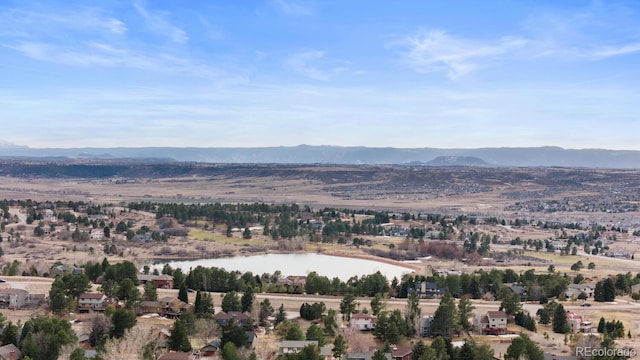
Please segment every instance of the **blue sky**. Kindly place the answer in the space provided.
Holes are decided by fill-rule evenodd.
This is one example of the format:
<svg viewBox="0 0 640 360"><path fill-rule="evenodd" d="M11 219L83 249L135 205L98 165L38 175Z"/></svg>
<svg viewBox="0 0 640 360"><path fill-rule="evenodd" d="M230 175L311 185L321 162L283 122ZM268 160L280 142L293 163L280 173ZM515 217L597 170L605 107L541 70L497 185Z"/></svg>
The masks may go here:
<svg viewBox="0 0 640 360"><path fill-rule="evenodd" d="M129 1L18 1L0 1L0 139L34 147L185 146L218 147L291 146L301 144L321 145L462 148L516 146L558 146L570 148L640 149L640 4L635 1L422 1L382 2L366 0Z"/></svg>

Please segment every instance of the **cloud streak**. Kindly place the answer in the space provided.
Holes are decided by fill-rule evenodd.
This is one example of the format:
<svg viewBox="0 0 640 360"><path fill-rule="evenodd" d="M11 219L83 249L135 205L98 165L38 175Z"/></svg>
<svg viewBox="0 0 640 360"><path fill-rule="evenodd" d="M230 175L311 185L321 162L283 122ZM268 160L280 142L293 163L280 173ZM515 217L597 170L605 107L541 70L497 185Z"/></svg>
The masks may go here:
<svg viewBox="0 0 640 360"><path fill-rule="evenodd" d="M312 6L309 4L303 4L299 2L292 0L275 0L274 2L280 10L284 13L288 15L298 16L307 15L311 15L313 12Z"/></svg>
<svg viewBox="0 0 640 360"><path fill-rule="evenodd" d="M416 34L407 36L397 43L405 49L405 61L416 71L421 73L443 71L447 73L450 78L455 79L467 74L489 63L497 60L526 46L528 42L525 38L507 37L492 42L484 42L452 36L442 30L432 30L430 31L421 31Z"/></svg>
<svg viewBox="0 0 640 360"><path fill-rule="evenodd" d="M629 11L618 6L597 4L587 9L582 9L572 13L544 12L533 14L521 24L521 31L492 39L485 39L455 35L441 29L424 29L396 38L388 47L401 49L402 61L418 73L444 72L452 79L457 79L479 69L511 61L521 62L545 60L568 62L582 62L597 61L615 57L632 55L640 53L640 34L635 21L629 21Z"/></svg>
<svg viewBox="0 0 640 360"><path fill-rule="evenodd" d="M172 41L176 43L183 44L189 40L188 34L181 28L171 23L168 19L168 13L150 10L145 6L144 2L140 0L133 3L134 8L145 21L146 25L150 30L158 35L167 37Z"/></svg>

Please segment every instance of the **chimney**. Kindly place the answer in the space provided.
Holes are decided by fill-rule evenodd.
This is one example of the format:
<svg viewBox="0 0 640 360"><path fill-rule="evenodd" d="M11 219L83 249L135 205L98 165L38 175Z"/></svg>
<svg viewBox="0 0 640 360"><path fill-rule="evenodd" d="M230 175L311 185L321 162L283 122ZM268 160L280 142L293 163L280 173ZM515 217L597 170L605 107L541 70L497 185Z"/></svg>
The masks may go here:
<svg viewBox="0 0 640 360"><path fill-rule="evenodd" d="M11 350L9 354L9 359L12 360L17 360L16 357L16 352L15 350Z"/></svg>

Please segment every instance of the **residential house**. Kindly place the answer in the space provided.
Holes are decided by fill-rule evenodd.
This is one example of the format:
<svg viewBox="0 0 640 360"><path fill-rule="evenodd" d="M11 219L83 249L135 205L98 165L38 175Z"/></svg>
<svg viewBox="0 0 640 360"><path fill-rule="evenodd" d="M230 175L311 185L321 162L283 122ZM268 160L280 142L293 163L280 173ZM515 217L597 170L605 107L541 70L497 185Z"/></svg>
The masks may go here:
<svg viewBox="0 0 640 360"><path fill-rule="evenodd" d="M372 315L360 313L356 313L351 315L350 322L350 328L355 330L364 331L370 331L374 329L377 321L377 317Z"/></svg>
<svg viewBox="0 0 640 360"><path fill-rule="evenodd" d="M7 289L0 289L0 307L14 309L20 309L27 305L29 294L26 290L9 288Z"/></svg>
<svg viewBox="0 0 640 360"><path fill-rule="evenodd" d="M640 293L640 284L636 284L631 286L631 293Z"/></svg>
<svg viewBox="0 0 640 360"><path fill-rule="evenodd" d="M523 301L527 299L527 291L526 287L525 287L520 284L508 284L508 286L512 293L517 294L520 298Z"/></svg>
<svg viewBox="0 0 640 360"><path fill-rule="evenodd" d="M226 312L222 311L214 314L214 320L222 327L226 326L226 324L232 319L236 319L234 320L243 326L249 325L251 319L248 313L244 312L240 312L234 311Z"/></svg>
<svg viewBox="0 0 640 360"><path fill-rule="evenodd" d="M152 314L152 313L161 314L162 312L162 306L161 306L159 301L142 301L138 307L137 306L136 313L137 315Z"/></svg>
<svg viewBox="0 0 640 360"><path fill-rule="evenodd" d="M20 350L13 344L6 344L8 345L1 346L0 349L0 360L16 360L21 359L22 355Z"/></svg>
<svg viewBox="0 0 640 360"><path fill-rule="evenodd" d="M503 311L488 311L486 315L478 317L474 320L474 324L476 329L479 333L486 334L498 335L506 333L508 320L508 315Z"/></svg>
<svg viewBox="0 0 640 360"><path fill-rule="evenodd" d="M46 294L31 294L31 292L28 296L27 301L27 306L39 306L43 304L46 300Z"/></svg>
<svg viewBox="0 0 640 360"><path fill-rule="evenodd" d="M159 300L161 310L161 314L166 317L176 318L185 313L195 313L195 306L192 304L185 303L176 297L164 297Z"/></svg>
<svg viewBox="0 0 640 360"><path fill-rule="evenodd" d="M101 293L84 293L79 296L78 305L78 311L83 312L104 311L106 307L107 301L108 299L106 295Z"/></svg>
<svg viewBox="0 0 640 360"><path fill-rule="evenodd" d="M137 276L139 284L143 285L149 282L153 282L157 288L166 289L173 289L173 276L165 274L158 275L146 274L138 274Z"/></svg>
<svg viewBox="0 0 640 360"><path fill-rule="evenodd" d="M98 241L103 240L104 236L104 229L92 229L89 234L89 236L90 240L94 240Z"/></svg>
<svg viewBox="0 0 640 360"><path fill-rule="evenodd" d="M592 298L594 296L595 284L586 283L584 284L568 284L565 294L568 299L576 299L582 294L588 298Z"/></svg>
<svg viewBox="0 0 640 360"><path fill-rule="evenodd" d="M400 346L398 345L392 345L391 350L392 350L391 354L393 360L409 360L411 359L412 351L412 347L409 345Z"/></svg>
<svg viewBox="0 0 640 360"><path fill-rule="evenodd" d="M191 353L187 352L169 352L162 355L157 359L160 360L193 360L197 358Z"/></svg>
<svg viewBox="0 0 640 360"><path fill-rule="evenodd" d="M593 330L593 326L591 322L587 320L583 317L575 313L571 312L567 312L566 315L567 321L570 326L572 333L591 333Z"/></svg>
<svg viewBox="0 0 640 360"><path fill-rule="evenodd" d="M431 325L434 318L433 314L428 316L423 316L420 321L420 335L424 337L430 337L431 335Z"/></svg>
<svg viewBox="0 0 640 360"><path fill-rule="evenodd" d="M62 276L72 274L80 274L84 271L80 268L75 267L77 266L55 265L50 270L50 276L54 277L58 275Z"/></svg>
<svg viewBox="0 0 640 360"><path fill-rule="evenodd" d="M208 343L200 349L200 355L205 357L209 357L214 356L217 351L219 351L221 345L221 341L219 338Z"/></svg>
<svg viewBox="0 0 640 360"><path fill-rule="evenodd" d="M299 353L303 348L307 346L312 345L318 346L318 341L306 341L290 340L286 340L282 342L282 343L278 351L278 355L294 354ZM320 355L326 359L330 359L332 354L331 346L324 346L320 348Z"/></svg>
<svg viewBox="0 0 640 360"><path fill-rule="evenodd" d="M415 283L412 289L409 290L412 292L416 292L420 298L425 298L429 299L441 297L445 292L445 288L439 287L436 283L424 281Z"/></svg>

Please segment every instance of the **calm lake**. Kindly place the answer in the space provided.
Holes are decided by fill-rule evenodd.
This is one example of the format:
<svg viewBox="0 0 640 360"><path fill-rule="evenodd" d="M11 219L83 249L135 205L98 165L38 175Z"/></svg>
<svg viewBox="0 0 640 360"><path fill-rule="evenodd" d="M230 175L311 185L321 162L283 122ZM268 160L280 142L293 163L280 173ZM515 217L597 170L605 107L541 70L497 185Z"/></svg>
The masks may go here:
<svg viewBox="0 0 640 360"><path fill-rule="evenodd" d="M306 275L313 271L330 278L337 277L344 281L355 275L360 276L366 274L372 274L379 271L390 280L394 277L400 279L403 274L410 273L411 269L400 266L370 260L349 258L312 253L305 254L269 254L223 258L180 261L171 261L154 264L151 268L161 271L163 266L168 263L172 268L181 268L185 273L198 266L209 267L216 267L244 272L250 271L255 274L272 273L279 269L284 276L293 275Z"/></svg>

